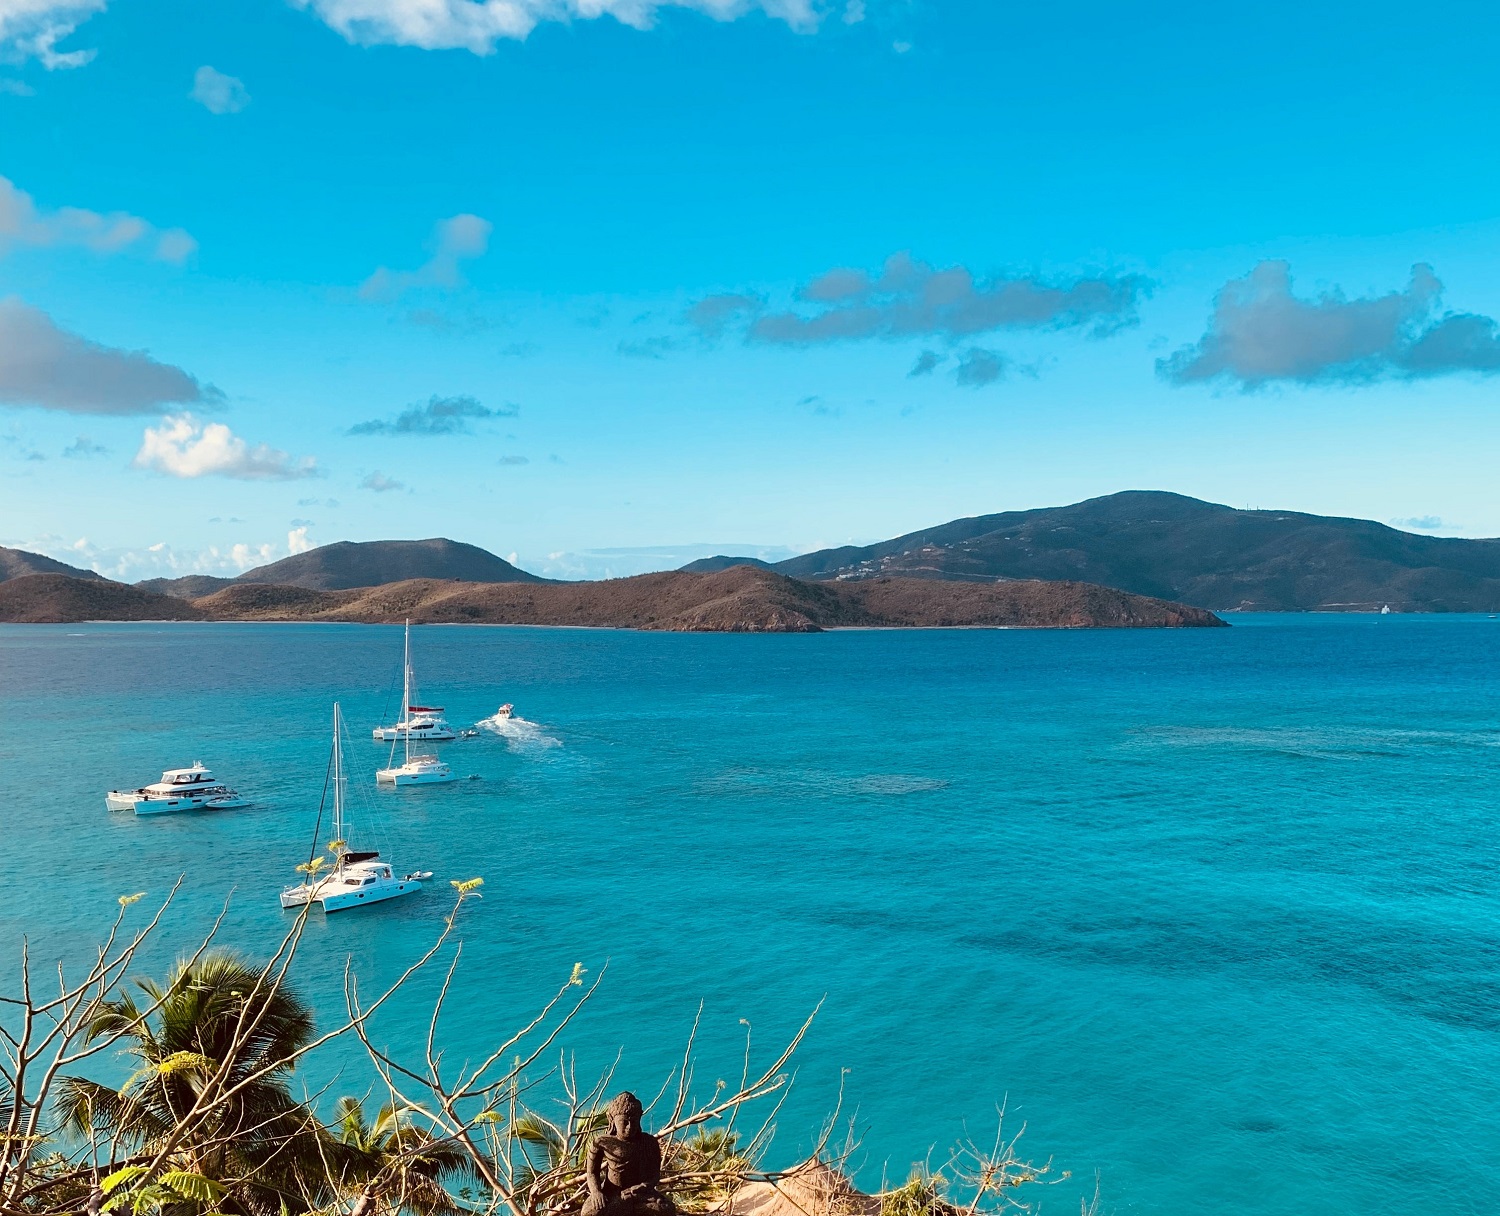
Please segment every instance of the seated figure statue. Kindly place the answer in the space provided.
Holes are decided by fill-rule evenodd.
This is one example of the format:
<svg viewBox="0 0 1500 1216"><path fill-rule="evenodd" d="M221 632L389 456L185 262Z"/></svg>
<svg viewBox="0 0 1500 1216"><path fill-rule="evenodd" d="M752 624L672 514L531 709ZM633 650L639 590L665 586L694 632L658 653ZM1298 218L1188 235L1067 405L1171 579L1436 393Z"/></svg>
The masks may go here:
<svg viewBox="0 0 1500 1216"><path fill-rule="evenodd" d="M641 1129L643 1107L638 1098L630 1092L623 1092L610 1101L606 1109L609 1126L608 1133L597 1136L589 1150L586 1165L588 1195L581 1216L676 1216L676 1209L671 1200L658 1189L661 1177L661 1150L656 1138Z"/></svg>

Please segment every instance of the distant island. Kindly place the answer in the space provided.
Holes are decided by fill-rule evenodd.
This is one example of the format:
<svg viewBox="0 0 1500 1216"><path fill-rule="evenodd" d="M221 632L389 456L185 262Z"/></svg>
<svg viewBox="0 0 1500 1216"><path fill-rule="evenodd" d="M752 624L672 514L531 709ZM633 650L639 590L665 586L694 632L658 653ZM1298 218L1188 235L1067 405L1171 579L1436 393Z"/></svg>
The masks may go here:
<svg viewBox="0 0 1500 1216"><path fill-rule="evenodd" d="M1202 609L1074 581L1016 581L982 584L896 578L828 583L809 582L745 565L711 573L672 572L593 582L477 582L420 578L348 590L321 590L285 584L237 583L191 599L100 579L52 573L28 574L0 582L0 621L15 623L65 623L92 620L401 622L582 626L671 631L797 633L844 627L1178 628L1223 626L1224 621Z"/></svg>
<svg viewBox="0 0 1500 1216"><path fill-rule="evenodd" d="M988 582L998 578L1082 580L1216 611L1306 611L1377 612L1387 605L1395 612L1500 612L1500 540L1421 536L1371 521L1274 510L1241 510L1168 492L1127 491L1067 506L965 518L872 545L824 550L775 563L774 570L800 579L845 581L889 577Z"/></svg>
<svg viewBox="0 0 1500 1216"><path fill-rule="evenodd" d="M537 576L479 547L444 538L332 543L229 577L194 575L124 584L38 554L0 547L0 620L163 619L391 619L398 603L416 619L677 629L797 630L846 626L1025 625L1040 627L1203 624L1215 613L1262 611L1411 612L1500 612L1500 540L1422 536L1370 521L1269 510L1241 510L1163 491L1127 491L1066 506L965 518L875 544L826 549L771 564L755 557L722 554L693 561L675 572L593 582L561 582ZM732 575L726 584L702 580Z"/></svg>

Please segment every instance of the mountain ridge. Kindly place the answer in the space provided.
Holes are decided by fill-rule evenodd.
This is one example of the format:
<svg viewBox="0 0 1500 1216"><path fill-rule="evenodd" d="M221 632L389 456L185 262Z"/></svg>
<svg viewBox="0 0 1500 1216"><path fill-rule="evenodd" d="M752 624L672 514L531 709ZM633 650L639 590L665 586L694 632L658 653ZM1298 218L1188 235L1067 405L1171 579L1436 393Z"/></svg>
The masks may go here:
<svg viewBox="0 0 1500 1216"><path fill-rule="evenodd" d="M1073 579L1206 608L1212 611L1377 611L1386 604L1399 611L1500 611L1500 540L1421 536L1367 520L1287 511L1246 511L1164 491L1127 491L1064 506L962 518L872 545L826 549L774 564L777 572L814 581L855 581L882 576L984 582L1014 578Z"/></svg>
<svg viewBox="0 0 1500 1216"><path fill-rule="evenodd" d="M37 574L58 574L85 580L104 580L104 576L92 571L72 566L47 556L24 550L0 546L0 582L14 578Z"/></svg>
<svg viewBox="0 0 1500 1216"><path fill-rule="evenodd" d="M328 591L378 586L418 578L436 578L481 583L543 583L551 581L521 569L478 546L438 537L419 540L341 541L323 545L247 571L233 579L201 575L144 580L135 586L191 600L234 585L270 584Z"/></svg>

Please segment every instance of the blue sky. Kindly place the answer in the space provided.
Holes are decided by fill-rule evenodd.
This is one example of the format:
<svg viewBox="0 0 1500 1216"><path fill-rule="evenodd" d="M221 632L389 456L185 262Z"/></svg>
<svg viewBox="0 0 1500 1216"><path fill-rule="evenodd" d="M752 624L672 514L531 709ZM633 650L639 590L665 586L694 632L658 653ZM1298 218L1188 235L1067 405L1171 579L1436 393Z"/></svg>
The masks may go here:
<svg viewBox="0 0 1500 1216"><path fill-rule="evenodd" d="M730 548L773 556L895 534L962 515L1060 503L1126 488L1164 488L1230 503L1364 516L1454 535L1500 535L1493 469L1500 450L1500 164L1494 157L1500 12L1487 5L1033 5L906 0L653 3L646 0L0 0L0 539L125 577L238 569L328 540L451 535L561 577L635 572Z"/></svg>

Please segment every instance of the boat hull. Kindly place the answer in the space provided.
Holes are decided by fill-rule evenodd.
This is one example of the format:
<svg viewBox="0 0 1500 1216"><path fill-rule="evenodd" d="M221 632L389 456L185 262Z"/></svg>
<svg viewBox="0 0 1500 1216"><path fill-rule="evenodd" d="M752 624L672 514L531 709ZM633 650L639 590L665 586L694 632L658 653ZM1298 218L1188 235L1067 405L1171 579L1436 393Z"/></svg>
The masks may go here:
<svg viewBox="0 0 1500 1216"><path fill-rule="evenodd" d="M451 728L445 726L427 729L417 728L408 732L399 728L389 727L375 728L372 733L373 739L378 742L399 742L408 736L414 741L450 741L457 738L457 733Z"/></svg>
<svg viewBox="0 0 1500 1216"><path fill-rule="evenodd" d="M293 909L312 903L321 906L325 914L367 906L412 894L422 890L422 882L409 878L378 884L374 886L323 893L303 887L283 891L280 898L282 909Z"/></svg>
<svg viewBox="0 0 1500 1216"><path fill-rule="evenodd" d="M457 779L451 770L429 773L411 773L399 768L377 770L376 775L377 783L400 787L405 786L440 784L453 782Z"/></svg>
<svg viewBox="0 0 1500 1216"><path fill-rule="evenodd" d="M106 795L106 807L111 811L132 811L139 816L147 816L209 810L237 809L248 805L248 801L237 797L222 797L210 799L190 798L145 798L133 793L112 792Z"/></svg>

